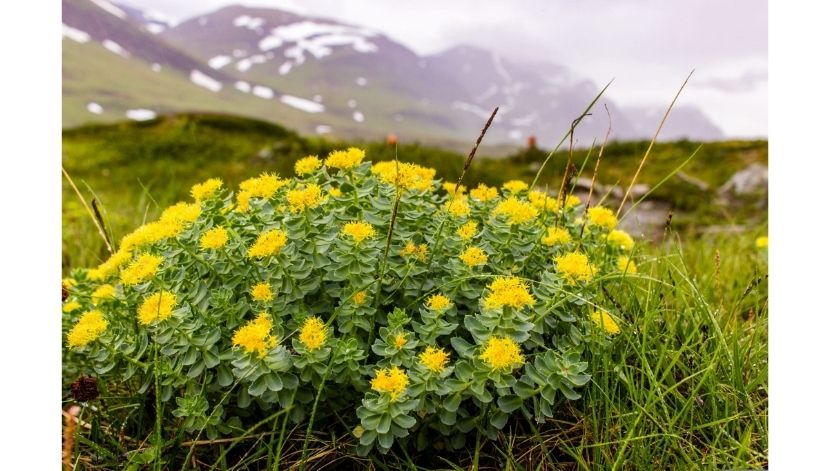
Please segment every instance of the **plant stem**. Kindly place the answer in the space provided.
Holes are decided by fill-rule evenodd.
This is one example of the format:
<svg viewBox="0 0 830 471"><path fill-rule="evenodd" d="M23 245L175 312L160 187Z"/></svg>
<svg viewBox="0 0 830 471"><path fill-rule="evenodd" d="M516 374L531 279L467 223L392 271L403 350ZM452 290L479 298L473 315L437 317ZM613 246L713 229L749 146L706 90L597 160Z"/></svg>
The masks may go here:
<svg viewBox="0 0 830 471"><path fill-rule="evenodd" d="M317 409L320 398L322 394L322 390L331 369L334 357L334 352L332 352L330 359L319 386L316 394L303 443L301 458L300 469L301 471L305 470L306 465L308 441L312 430Z"/></svg>

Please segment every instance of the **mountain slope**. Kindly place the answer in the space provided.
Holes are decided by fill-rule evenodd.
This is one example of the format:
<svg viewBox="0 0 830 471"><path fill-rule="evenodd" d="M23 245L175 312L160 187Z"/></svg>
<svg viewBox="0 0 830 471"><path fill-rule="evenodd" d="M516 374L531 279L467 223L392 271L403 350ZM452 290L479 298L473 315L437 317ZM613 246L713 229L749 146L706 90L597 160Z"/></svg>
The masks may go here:
<svg viewBox="0 0 830 471"><path fill-rule="evenodd" d="M476 47L461 46L424 58L375 30L323 18L310 17L274 9L230 6L174 24L161 15L100 0L64 0L64 127L91 121L110 121L139 106L155 113L192 110L232 112L283 123L304 134L329 134L343 138L380 138L391 132L407 140L438 141L468 141L476 135L494 107L501 107L487 140L522 145L529 136L537 136L540 143L547 146L557 140L598 92L597 86L558 64L524 65ZM603 99L612 116L616 139L649 137L657 123L648 117L652 110L620 108L609 100ZM680 110L668 121L665 136L715 140L722 133L696 109ZM604 133L607 123L603 112L585 119L576 134L582 145Z"/></svg>

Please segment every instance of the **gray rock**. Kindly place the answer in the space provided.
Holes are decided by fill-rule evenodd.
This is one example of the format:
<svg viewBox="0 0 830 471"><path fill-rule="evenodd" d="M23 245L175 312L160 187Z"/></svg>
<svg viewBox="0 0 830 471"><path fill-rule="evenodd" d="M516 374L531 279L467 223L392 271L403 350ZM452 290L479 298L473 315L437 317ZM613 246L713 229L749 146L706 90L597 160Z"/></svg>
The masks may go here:
<svg viewBox="0 0 830 471"><path fill-rule="evenodd" d="M753 163L744 169L735 173L727 182L718 189L718 193L722 196L733 195L739 196L766 193L768 184L768 170L766 166L757 163Z"/></svg>

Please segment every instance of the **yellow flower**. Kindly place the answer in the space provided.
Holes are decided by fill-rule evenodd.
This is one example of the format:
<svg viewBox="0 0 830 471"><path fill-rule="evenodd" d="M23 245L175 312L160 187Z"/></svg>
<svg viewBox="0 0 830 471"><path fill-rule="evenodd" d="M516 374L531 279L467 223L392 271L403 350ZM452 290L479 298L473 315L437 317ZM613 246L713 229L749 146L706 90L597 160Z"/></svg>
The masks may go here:
<svg viewBox="0 0 830 471"><path fill-rule="evenodd" d="M565 207L568 209L578 206L581 202L580 198L574 195L568 195L565 199Z"/></svg>
<svg viewBox="0 0 830 471"><path fill-rule="evenodd" d="M229 239L227 230L222 227L216 227L205 232L200 239L200 247L204 249L218 249L223 247L227 244Z"/></svg>
<svg viewBox="0 0 830 471"><path fill-rule="evenodd" d="M476 234L478 229L477 227L477 223L473 221L469 221L458 228L456 232L457 234L462 240L467 241L471 240Z"/></svg>
<svg viewBox="0 0 830 471"><path fill-rule="evenodd" d="M446 367L449 357L448 353L444 349L431 346L429 346L419 355L420 363L433 373L441 373Z"/></svg>
<svg viewBox="0 0 830 471"><path fill-rule="evenodd" d="M72 278L63 278L62 281L62 285L67 289L68 289L76 285L76 280Z"/></svg>
<svg viewBox="0 0 830 471"><path fill-rule="evenodd" d="M400 255L403 257L414 257L422 262L426 261L428 250L426 244L415 245L410 239L405 247L401 250Z"/></svg>
<svg viewBox="0 0 830 471"><path fill-rule="evenodd" d="M166 320L172 316L172 312L176 304L177 299L174 293L167 291L162 291L146 297L138 311L138 316L139 322L143 325L149 325L154 322Z"/></svg>
<svg viewBox="0 0 830 471"><path fill-rule="evenodd" d="M592 278L594 269L590 263L586 255L578 252L573 252L556 257L554 260L557 270L568 284L574 284L578 281L588 281Z"/></svg>
<svg viewBox="0 0 830 471"><path fill-rule="evenodd" d="M405 334L399 333L395 335L393 345L394 343L395 348L399 350L404 347L404 346L407 342Z"/></svg>
<svg viewBox="0 0 830 471"><path fill-rule="evenodd" d="M295 164L294 168L297 175L302 176L312 173L321 167L322 163L317 156L309 156L298 160Z"/></svg>
<svg viewBox="0 0 830 471"><path fill-rule="evenodd" d="M194 185L191 189L191 194L196 201L199 202L208 198L218 191L222 187L223 183L221 179L217 178L212 178L202 183Z"/></svg>
<svg viewBox="0 0 830 471"><path fill-rule="evenodd" d="M399 187L403 189L421 191L432 188L433 181L436 171L435 169L423 167L416 164L391 161L382 161L373 165L372 169L372 173L378 176L383 182Z"/></svg>
<svg viewBox="0 0 830 471"><path fill-rule="evenodd" d="M300 342L310 351L313 351L318 349L326 342L327 336L325 325L319 317L314 316L306 318L300 330L299 337Z"/></svg>
<svg viewBox="0 0 830 471"><path fill-rule="evenodd" d="M471 268L478 266L484 265L487 261L488 258L486 253L481 249L477 247L469 247L459 257L464 264Z"/></svg>
<svg viewBox="0 0 830 471"><path fill-rule="evenodd" d="M464 195L467 190L466 186L462 185L458 185L458 188L456 192L456 187L457 183L451 182L446 182L442 184L442 188L454 197L459 197Z"/></svg>
<svg viewBox="0 0 830 471"><path fill-rule="evenodd" d="M163 211L159 220L161 222L188 223L195 221L201 213L201 206L197 203L189 204L184 202L180 202L167 208Z"/></svg>
<svg viewBox="0 0 830 471"><path fill-rule="evenodd" d="M235 331L232 340L232 345L241 347L248 353L253 353L257 352L260 358L264 357L270 349L276 346L277 342L275 338L271 333L272 327L272 323L267 313L264 312L259 314L257 318L247 323Z"/></svg>
<svg viewBox="0 0 830 471"><path fill-rule="evenodd" d="M466 197L458 197L453 199L446 202L445 208L452 216L457 217L466 217L470 212L470 208L466 200Z"/></svg>
<svg viewBox="0 0 830 471"><path fill-rule="evenodd" d="M538 216L538 211L531 204L519 200L515 197L511 197L496 205L492 212L493 217L501 215L506 216L511 225L522 224L530 221L534 219Z"/></svg>
<svg viewBox="0 0 830 471"><path fill-rule="evenodd" d="M452 304L449 298L440 293L437 293L428 298L426 302L426 306L431 310L436 311L443 311L449 308Z"/></svg>
<svg viewBox="0 0 830 471"><path fill-rule="evenodd" d="M317 206L322 202L322 192L320 187L315 184L310 184L301 189L294 189L289 191L286 198L292 212L294 213L298 213Z"/></svg>
<svg viewBox="0 0 830 471"><path fill-rule="evenodd" d="M251 292L252 298L256 301L270 301L273 299L273 295L270 284L264 282L260 282L253 286Z"/></svg>
<svg viewBox="0 0 830 471"><path fill-rule="evenodd" d="M85 312L67 335L68 348L82 347L99 338L105 331L108 325L101 312L96 310Z"/></svg>
<svg viewBox="0 0 830 471"><path fill-rule="evenodd" d="M134 285L139 284L148 280L155 276L164 259L160 256L153 255L145 253L140 256L121 272L121 280L124 285Z"/></svg>
<svg viewBox="0 0 830 471"><path fill-rule="evenodd" d="M507 306L517 309L533 305L535 301L524 281L515 277L498 277L488 285L489 295L485 298L484 303L485 307L489 309L495 309Z"/></svg>
<svg viewBox="0 0 830 471"><path fill-rule="evenodd" d="M286 244L287 240L287 236L284 231L277 229L273 229L260 234L254 244L248 249L248 258L263 258L278 254Z"/></svg>
<svg viewBox="0 0 830 471"><path fill-rule="evenodd" d="M342 192L340 188L338 187L331 187L328 192L330 196L337 198L341 197L342 196Z"/></svg>
<svg viewBox="0 0 830 471"><path fill-rule="evenodd" d="M571 241L571 237L568 231L565 228L549 227L546 235L542 237L541 241L543 245L549 246L560 245L565 244Z"/></svg>
<svg viewBox="0 0 830 471"><path fill-rule="evenodd" d="M237 202L236 209L241 212L247 212L250 207L250 199L252 196L250 192L246 191L240 191L237 195Z"/></svg>
<svg viewBox="0 0 830 471"><path fill-rule="evenodd" d="M615 335L620 332L620 328L616 322L610 314L604 311L596 310L591 313L591 319L595 324L601 328L607 333L611 335Z"/></svg>
<svg viewBox="0 0 830 471"><path fill-rule="evenodd" d="M127 235L122 239L121 246L121 250L128 250L145 245L160 241L178 235L183 229L182 223L168 218L169 219L149 223L139 227L131 233Z"/></svg>
<svg viewBox="0 0 830 471"><path fill-rule="evenodd" d="M756 248L761 249L767 249L768 247L768 236L761 236L763 237L758 237L755 242Z"/></svg>
<svg viewBox="0 0 830 471"><path fill-rule="evenodd" d="M524 358L518 345L510 337L502 337L494 336L489 338L479 358L485 362L489 367L495 371L500 370L511 370L524 364Z"/></svg>
<svg viewBox="0 0 830 471"><path fill-rule="evenodd" d="M81 306L80 302L74 301L69 301L64 304L62 310L65 313L70 313L80 308Z"/></svg>
<svg viewBox="0 0 830 471"><path fill-rule="evenodd" d="M246 193L246 198L254 197L267 199L272 197L279 189L288 184L288 180L279 179L275 174L264 173L257 177L243 181L240 185L240 191ZM240 199L241 193L238 197Z"/></svg>
<svg viewBox="0 0 830 471"><path fill-rule="evenodd" d="M528 189L528 184L522 181L518 180L512 180L503 184L502 189L506 190L512 194L518 193L524 191Z"/></svg>
<svg viewBox="0 0 830 471"><path fill-rule="evenodd" d="M588 209L588 216L590 223L610 230L615 228L618 222L614 213L608 208L599 206Z"/></svg>
<svg viewBox="0 0 830 471"><path fill-rule="evenodd" d="M345 151L341 150L331 152L325 162L326 166L330 168L335 168L344 170L348 170L358 166L365 156L365 151L352 147Z"/></svg>
<svg viewBox="0 0 830 471"><path fill-rule="evenodd" d="M105 262L101 264L96 268L88 271L89 278L93 281L100 281L115 273L120 267L129 262L132 257L132 253L127 249L122 248L114 254Z"/></svg>
<svg viewBox="0 0 830 471"><path fill-rule="evenodd" d="M470 196L475 199L479 201L485 202L494 199L498 198L498 190L494 187L490 187L483 183L478 185L478 187L470 191Z"/></svg>
<svg viewBox="0 0 830 471"><path fill-rule="evenodd" d="M355 304L358 305L362 305L366 302L367 296L365 289L354 294L353 298L352 298Z"/></svg>
<svg viewBox="0 0 830 471"><path fill-rule="evenodd" d="M623 250L628 251L632 249L634 244L633 238L629 234L624 231L615 229L610 232L606 238L609 244L615 247L621 248Z"/></svg>
<svg viewBox="0 0 830 471"><path fill-rule="evenodd" d="M617 262L617 268L624 273L635 274L637 273L637 267L635 263L629 259L629 257L623 255L623 256L618 257Z"/></svg>
<svg viewBox="0 0 830 471"><path fill-rule="evenodd" d="M109 284L105 284L98 287L91 295L92 300L94 304L98 304L102 301L114 298L116 293L115 288Z"/></svg>
<svg viewBox="0 0 830 471"><path fill-rule="evenodd" d="M549 195L544 192L535 190L528 193L528 198L531 204L536 208L543 211L552 212L559 212L560 204L558 199Z"/></svg>
<svg viewBox="0 0 830 471"><path fill-rule="evenodd" d="M409 381L405 371L396 366L389 368L377 370L375 377L371 382L371 388L377 392L389 394L391 399L395 400L403 393L407 386Z"/></svg>
<svg viewBox="0 0 830 471"><path fill-rule="evenodd" d="M368 223L360 221L353 221L345 224L340 234L350 236L356 244L359 244L365 240L374 237L376 233L375 229Z"/></svg>

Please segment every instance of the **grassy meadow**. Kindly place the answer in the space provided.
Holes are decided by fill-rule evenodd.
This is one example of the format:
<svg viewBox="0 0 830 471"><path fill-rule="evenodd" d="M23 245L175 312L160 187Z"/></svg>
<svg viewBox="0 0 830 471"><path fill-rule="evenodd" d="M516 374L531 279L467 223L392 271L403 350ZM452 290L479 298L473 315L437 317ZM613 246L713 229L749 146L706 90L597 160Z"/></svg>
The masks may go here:
<svg viewBox="0 0 830 471"><path fill-rule="evenodd" d="M753 206L724 207L714 204L716 188L749 163L767 163L767 142L706 143L682 170L709 185L706 190L674 178L662 181L699 148L699 143L683 142L656 145L638 181L657 187L650 197L669 203L675 212L672 221L654 241L637 243L632 254L638 259L636 276L604 281L596 290L597 299L614 307L624 328L600 347L582 352L591 376L575 401L556 396L555 417L540 423L524 408L514 413L494 439L471 431L462 450L444 451L439 439L424 454L396 444L386 454L357 455L353 413L321 402L308 436L305 422L278 433L284 423L279 411L219 439L168 434L159 460L153 437L152 396L106 389L80 413L73 455L76 469L143 469L151 464L168 469L535 469L754 469L768 466L767 275L766 249L756 248L756 237L766 235L766 211ZM94 198L109 240L115 244L138 225L157 219L163 208L188 198L192 184L220 176L228 188L266 171L292 176L295 160L310 155L323 156L352 144L302 137L273 124L222 115L180 115L146 122L84 127L63 131L63 165L89 205ZM108 258L106 246L73 188L63 179L63 273L79 267L94 267ZM469 189L480 183L499 186L512 178L530 182L546 152L526 149L507 156L490 156L482 149L463 179ZM460 176L465 154L415 144L357 143L372 161L398 159L437 169L436 177L452 182ZM626 187L639 164L648 142L612 143L605 148L596 179ZM568 157L590 178L598 152L581 149L555 153L540 177L540 185L558 189ZM705 225L734 225L738 232L726 233L700 231ZM170 416L170 429L176 429L177 419ZM63 377L66 388L76 378ZM67 390L65 405L74 401Z"/></svg>

